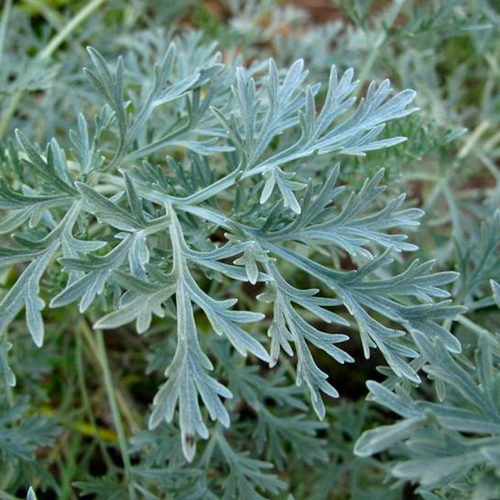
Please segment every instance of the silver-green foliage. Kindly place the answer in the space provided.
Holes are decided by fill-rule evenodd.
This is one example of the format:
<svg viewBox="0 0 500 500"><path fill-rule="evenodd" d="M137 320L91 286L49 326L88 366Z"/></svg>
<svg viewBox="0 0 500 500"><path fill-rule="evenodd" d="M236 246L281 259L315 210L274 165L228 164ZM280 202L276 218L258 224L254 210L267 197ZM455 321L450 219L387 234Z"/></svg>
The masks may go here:
<svg viewBox="0 0 500 500"><path fill-rule="evenodd" d="M149 427L172 421L177 409L185 458L194 459L197 437L209 438L205 414L226 427L231 423L224 402L234 394L211 374L214 365L200 343L197 325L198 310L206 316L214 334L226 337L237 352L275 366L283 352L297 358L297 384L306 384L319 419L326 415L322 394L337 397L338 393L314 359L312 345L340 363L355 361L338 344L348 340L351 327L358 330L366 358L374 347L380 349L393 373L416 383L420 379L410 360L418 357L422 342L442 342L444 357L460 351L460 344L440 322L453 319L463 309L451 305L443 286L455 280L456 272L431 272L432 262L413 262L399 274L389 275L386 269L398 253L416 250L403 231L417 225L422 212L415 208L403 208L404 195L387 199L382 185L383 169L356 191L336 184L341 164L311 179L301 172L302 160L317 155L334 159L334 155L359 155L396 145L406 139L384 135L386 123L412 114L415 92L407 89L393 95L388 81L370 84L364 97L357 100L352 69L340 76L333 65L327 85L305 85L307 74L301 59L282 72L271 59L266 70L225 67L218 53L180 65L171 44L140 96L129 88L123 59L111 67L95 49L88 49L94 68L85 70L90 82L105 103L91 127L83 115L78 117L78 129L69 133L74 149L66 153L54 138L42 152L18 130L22 176L0 185L0 208L9 212L1 231L12 236L13 245L0 251L0 266L23 265L20 276L0 302L0 329L3 333L21 309L25 309L26 323L36 345L42 345L44 332L40 291L47 268L65 273L67 283L49 299L52 308L78 303L81 314L93 307L97 328L115 328L134 321L139 334L148 330L155 316L175 315L177 322L176 352L165 373L167 380L155 397ZM213 296L203 287L207 277L260 285L259 302L272 304L272 317L242 308L232 295ZM221 451L245 476L261 466L230 452L220 436ZM332 255L349 255L353 262L352 270L337 269ZM294 281L290 269L303 270L315 289ZM2 365L10 384L16 382L6 363L9 344L2 343ZM249 332L245 325L260 322L271 342ZM320 330L317 322L332 323L335 333Z"/></svg>
<svg viewBox="0 0 500 500"><path fill-rule="evenodd" d="M500 220L500 211L496 210L491 217L487 217L478 230L456 250L458 266L462 271L458 295L470 309L470 315L457 318L463 330L459 332L468 350L460 355L449 352L440 340L433 342L419 332L415 337L424 361L420 364L428 383L419 388L390 377L383 383L368 381L369 399L397 414L401 418L394 423L366 431L358 440L354 451L358 456L366 457L388 450L395 458L391 472L395 477L418 484L418 490L426 500L435 500L441 498L496 498L500 492L497 475L500 468L498 449L500 442L500 405L499 392L500 340L498 334L498 315L493 315L485 321L480 319L496 304L500 306L500 288L497 281L500 263L498 252Z"/></svg>

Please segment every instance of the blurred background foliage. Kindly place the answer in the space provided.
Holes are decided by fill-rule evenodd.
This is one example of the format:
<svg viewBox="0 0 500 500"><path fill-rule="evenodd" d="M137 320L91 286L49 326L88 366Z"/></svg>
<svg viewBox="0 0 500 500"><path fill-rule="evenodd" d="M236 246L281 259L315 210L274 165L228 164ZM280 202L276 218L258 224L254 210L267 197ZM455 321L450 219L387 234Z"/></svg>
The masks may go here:
<svg viewBox="0 0 500 500"><path fill-rule="evenodd" d="M418 257L436 259L436 268L459 270L463 275L454 288L456 300L471 310L453 328L465 346L462 364L474 371L478 341L485 336L497 342L500 318L488 280L500 279L499 238L493 214L500 200L500 6L493 0L383 0L128 0L4 0L0 34L0 173L7 179L19 170L12 130L19 128L40 145L55 137L69 151L68 129L75 129L78 112L90 117L98 110L99 98L89 86L81 69L89 64L85 47L92 44L110 61L123 54L131 92L141 93L152 64L174 39L186 62L222 51L224 62L245 64L258 74L272 55L281 68L302 57L316 81L325 81L334 62L342 72L352 66L365 87L368 81L390 78L394 89L415 88L420 112L389 126L389 135L407 135L408 142L363 158L343 157L341 180L356 188L382 166L386 167L387 195L408 192L410 204L425 209L426 217L412 239L420 248ZM234 384L230 415L235 425L229 431L215 430L216 439L206 443L194 464L185 465L179 448L175 424L144 432L144 417L174 348L170 338L158 343L155 333L174 330L175 321L166 319L140 339L126 327L105 334L119 405L144 498L287 498L324 500L481 499L500 498L498 467L483 464L451 488L427 488L419 475L394 477L392 465L408 451L400 447L363 458L353 454L354 444L364 430L393 423L395 415L365 401L367 380L385 381L386 371L377 369L380 358L363 359L361 345L351 339L350 353L356 358L356 366L331 365L318 351L315 355L322 369L331 376L343 397L330 403L325 422L299 417L293 409L305 410L303 389L292 387L288 371L256 368L231 354L223 343L206 335L203 341L219 354L218 370ZM8 353L18 384L14 392L3 382L0 398L0 499L24 498L29 484L35 488L39 499L72 499L83 493L90 498L128 498L121 482L123 472L115 432L103 388L95 341L85 320L69 309L47 312L47 342L41 351L33 345L22 321L15 322L13 346L3 337L0 349ZM418 399L438 398L445 389L431 379L421 389L407 388ZM304 165L306 176L329 168L331 159L315 158ZM4 295L13 279L9 272L0 272L0 294ZM56 290L63 277L51 273L44 280ZM248 482L250 490L230 490L233 481ZM238 292L243 303L254 300L243 289ZM252 460L270 461L276 467L268 472L267 465ZM492 365L497 371L499 356L494 350ZM14 375L2 366L4 379ZM352 263L340 260L339 265L348 268ZM488 227L492 235L486 242Z"/></svg>

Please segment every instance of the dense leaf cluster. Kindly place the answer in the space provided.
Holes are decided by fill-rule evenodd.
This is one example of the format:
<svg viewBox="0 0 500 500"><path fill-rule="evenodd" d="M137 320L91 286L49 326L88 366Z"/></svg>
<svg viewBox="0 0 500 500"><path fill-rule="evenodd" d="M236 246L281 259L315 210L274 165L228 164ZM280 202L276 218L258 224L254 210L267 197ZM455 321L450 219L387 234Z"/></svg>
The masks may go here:
<svg viewBox="0 0 500 500"><path fill-rule="evenodd" d="M298 498L401 498L406 482L425 500L460 498L489 499L498 495L500 412L498 392L500 345L496 329L500 300L498 136L489 127L499 121L497 72L499 15L486 1L472 8L453 1L407 5L396 0L376 14L367 2L340 3L346 18L292 36L282 26L310 26L300 10L267 2L230 2L228 24L211 25L205 5L194 2L197 18L207 31L165 30L164 25L182 17L182 1L162 6L143 0L133 7L92 0L69 21L56 9L41 10L59 32L52 37L50 28L33 29L25 12L5 2L0 25L0 141L0 254L0 370L4 392L0 398L0 489L34 498L34 487L71 499L74 486L84 494L103 499L209 498L286 498L287 490ZM381 414L363 402L335 404L333 398L356 399L346 388L345 377L368 383L369 400L399 416ZM485 51L486 64L469 55L458 70L446 61L461 44ZM360 368L363 358L385 365L366 376ZM61 450L60 473L52 474L53 450ZM99 389L86 373L87 364L99 374ZM215 29L222 52L207 37ZM425 42L443 51L429 56ZM480 98L465 93L480 85ZM11 42L9 21L19 30ZM52 416L54 399L62 416ZM107 22L109 33L94 31ZM481 185L485 171L493 180ZM71 407L74 422L63 415ZM310 485L298 479L310 473ZM95 48L82 49L95 37ZM84 23L91 14L100 22ZM59 387L66 377L70 390ZM385 76L394 77L396 91Z"/></svg>

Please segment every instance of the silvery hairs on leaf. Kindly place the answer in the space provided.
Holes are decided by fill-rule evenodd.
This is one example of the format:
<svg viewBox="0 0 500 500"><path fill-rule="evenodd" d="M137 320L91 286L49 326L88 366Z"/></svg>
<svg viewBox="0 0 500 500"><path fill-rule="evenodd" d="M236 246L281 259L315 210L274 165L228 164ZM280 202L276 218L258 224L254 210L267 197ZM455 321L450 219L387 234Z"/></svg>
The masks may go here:
<svg viewBox="0 0 500 500"><path fill-rule="evenodd" d="M0 224L1 233L11 234L16 245L0 251L0 266L27 265L0 303L0 331L4 331L24 306L29 330L37 346L43 342L43 274L52 266L66 278L65 285L50 298L50 308L78 303L80 314L92 309L96 328L117 328L134 321L139 334L168 314L176 316L176 352L165 373L166 381L155 396L149 424L152 429L178 415L185 458L194 459L197 437L209 438L206 414L227 428L231 421L223 400L233 395L213 374L212 353L203 351L197 319L200 312L208 319L209 334L225 337L237 353L276 366L284 353L297 358L297 384L306 384L319 419L326 415L322 394L337 398L338 394L314 359L312 345L340 363L355 361L339 344L348 340L353 329L359 332L366 358L372 348L380 349L393 373L416 382L420 379L410 361L420 355L415 338L439 339L447 351L458 352L461 345L439 322L452 319L463 310L450 304L442 287L456 279L456 273L431 273L432 262L414 262L397 274L390 274L394 254L416 250L403 230L418 226L422 210L403 207L405 195L388 198L382 185L383 169L356 191L338 184L339 164L304 182L299 173L304 159L318 155L359 155L398 144L406 138L383 136L386 123L412 114L415 92L407 89L393 95L388 81L369 85L365 97L357 101L352 68L340 76L333 65L325 92L320 84L305 85L308 74L301 59L282 72L271 59L265 76L240 67L224 67L219 53L198 60L191 66L181 65L171 44L139 96L130 89L124 62L120 57L112 70L98 50L88 49L94 67L85 71L92 85L104 102L91 127L83 115L78 115L77 130L70 133L70 159L54 139L43 152L20 132L16 133L26 174L16 188L0 181L0 208L9 214ZM247 311L237 299L236 288L246 282L264 289L255 304L259 311ZM356 265L350 270L334 269L330 252L349 256ZM2 369L11 384L15 381L6 361L9 344L2 342ZM204 289L207 279L225 284L213 294ZM315 288L303 288L294 275L307 275ZM270 346L257 329L268 332Z"/></svg>

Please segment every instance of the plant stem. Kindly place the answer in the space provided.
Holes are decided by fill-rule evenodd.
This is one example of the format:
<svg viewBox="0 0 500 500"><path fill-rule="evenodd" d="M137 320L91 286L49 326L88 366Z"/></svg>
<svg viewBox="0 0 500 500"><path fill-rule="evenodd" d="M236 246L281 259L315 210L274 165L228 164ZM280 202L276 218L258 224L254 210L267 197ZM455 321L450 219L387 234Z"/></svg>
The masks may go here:
<svg viewBox="0 0 500 500"><path fill-rule="evenodd" d="M53 53L67 38L75 29L80 24L95 10L106 0L93 0L77 13L69 23L64 26L64 27L38 55L35 59L34 64L50 57ZM9 123L16 110L25 89L21 88L14 93L0 123L0 140L4 137ZM5 34L2 18L2 25L0 28L0 57L1 59L3 40L1 39ZM11 0L7 0L6 6L4 8L4 14L3 18L6 18L5 13L9 11Z"/></svg>
<svg viewBox="0 0 500 500"><path fill-rule="evenodd" d="M5 0L5 2L2 11L2 19L0 25L0 69L2 66L3 49L6 36L7 26L10 15L10 11L12 2L12 0Z"/></svg>
<svg viewBox="0 0 500 500"><path fill-rule="evenodd" d="M105 0L94 0L89 3L73 17L73 18L51 41L38 56L42 59L50 57L55 50L61 45L72 31L80 24L95 10L102 4L103 4Z"/></svg>
<svg viewBox="0 0 500 500"><path fill-rule="evenodd" d="M466 317L461 315L456 318L456 321L462 325L478 335L479 337L483 337L489 340L493 345L498 353L500 353L500 345L496 338L492 334L492 333L474 322L470 320Z"/></svg>
<svg viewBox="0 0 500 500"><path fill-rule="evenodd" d="M2 490L0 490L0 500L19 500L18 497L11 495L8 493Z"/></svg>
<svg viewBox="0 0 500 500"><path fill-rule="evenodd" d="M126 439L122 421L117 402L107 356L102 330L96 329L95 332L99 359L103 372L104 378L104 382L111 410L114 425L117 432L120 450L124 466L125 474L125 478L129 489L130 499L135 500L136 497L132 481L132 469L129 455L128 455Z"/></svg>
<svg viewBox="0 0 500 500"><path fill-rule="evenodd" d="M372 48L360 73L359 79L362 84L366 82L378 55L380 49L386 41L388 37L388 32L384 26L376 37L372 45ZM392 5L387 11L388 15L386 19L384 19L386 26L392 27L404 4L405 0L395 0Z"/></svg>
<svg viewBox="0 0 500 500"><path fill-rule="evenodd" d="M134 428L139 427L132 411L128 406L126 397L122 393L119 387L115 387L115 392L120 409L124 416L130 428ZM90 328L85 320L82 320L81 325L81 330L90 348L92 355L89 359L95 364L100 364L98 360L99 358L98 349Z"/></svg>
<svg viewBox="0 0 500 500"><path fill-rule="evenodd" d="M14 473L13 467L11 463L6 465L7 470L4 475L2 479L2 481L0 485L0 492L4 493L5 495L4 489L8 488L12 479L13 479Z"/></svg>
<svg viewBox="0 0 500 500"><path fill-rule="evenodd" d="M112 461L98 431L96 421L91 406L85 382L83 363L81 331L77 336L77 348L76 357L78 378L84 407L88 416L92 428L101 451L101 453L108 469L111 469L112 465Z"/></svg>
<svg viewBox="0 0 500 500"><path fill-rule="evenodd" d="M12 408L14 405L14 397L12 388L8 382L7 379L6 375L4 378L5 389L8 403L10 408Z"/></svg>

